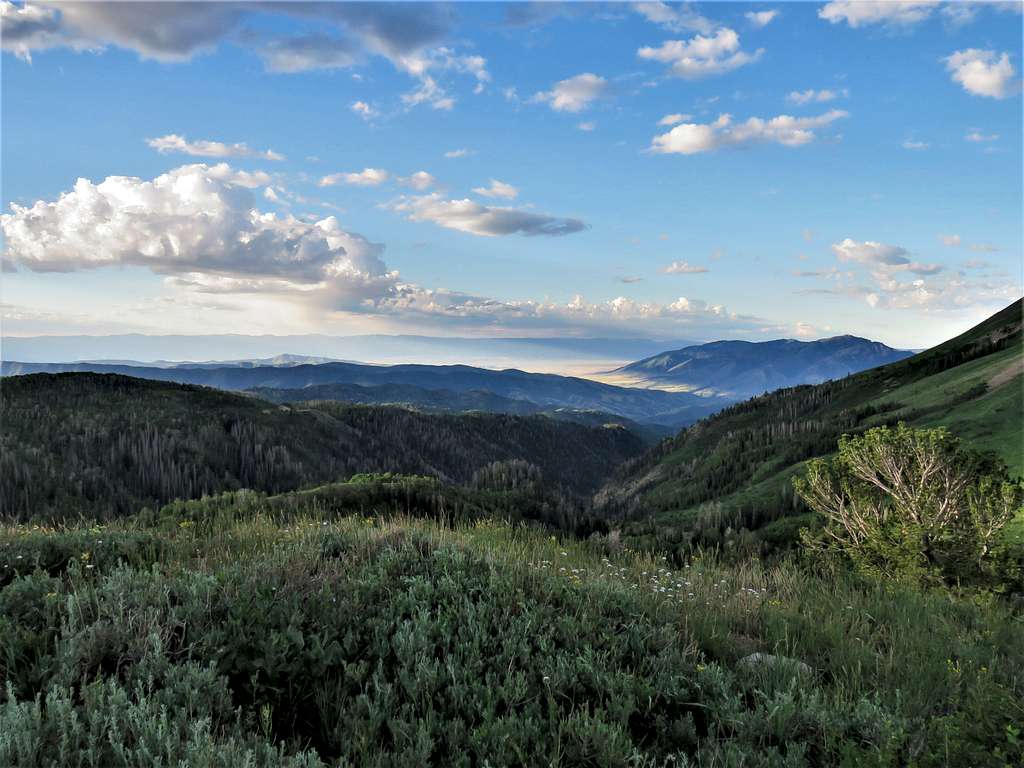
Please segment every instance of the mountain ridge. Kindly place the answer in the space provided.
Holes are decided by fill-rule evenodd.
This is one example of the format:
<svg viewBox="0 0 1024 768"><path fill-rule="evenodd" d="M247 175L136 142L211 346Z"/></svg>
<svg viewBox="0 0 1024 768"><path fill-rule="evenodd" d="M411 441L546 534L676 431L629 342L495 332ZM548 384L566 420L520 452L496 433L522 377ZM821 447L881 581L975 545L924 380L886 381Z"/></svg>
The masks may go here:
<svg viewBox="0 0 1024 768"><path fill-rule="evenodd" d="M892 348L880 342L849 334L817 340L778 339L759 342L725 339L663 352L609 371L617 383L636 386L670 386L693 392L709 392L739 399L790 386L819 383L906 358L914 353Z"/></svg>

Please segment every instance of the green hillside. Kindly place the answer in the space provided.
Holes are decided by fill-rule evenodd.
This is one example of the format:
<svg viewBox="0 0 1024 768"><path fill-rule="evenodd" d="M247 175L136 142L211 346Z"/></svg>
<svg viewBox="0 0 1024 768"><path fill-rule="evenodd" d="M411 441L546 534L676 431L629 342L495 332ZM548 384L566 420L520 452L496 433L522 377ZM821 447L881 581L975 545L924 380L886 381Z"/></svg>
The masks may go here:
<svg viewBox="0 0 1024 768"><path fill-rule="evenodd" d="M823 768L830 766L1005 768L1022 760L1024 627L1005 604L978 604L857 578L846 572L817 574L794 563L726 565L694 558L673 568L660 557L623 551L613 537L561 541L542 531L490 519L452 526L371 511L338 517L334 489L264 500L245 494L171 506L156 523L136 518L70 528L0 526L0 766L60 768L67 765L323 768L330 766L465 766Z"/></svg>
<svg viewBox="0 0 1024 768"><path fill-rule="evenodd" d="M327 402L283 407L249 396L196 386L89 373L27 375L3 380L0 390L0 512L9 519L109 518L171 501L244 488L273 493L344 479L360 473L398 473L429 476L465 485L497 461L508 470L496 474L511 477L526 471L533 483L556 497L592 494L620 462L639 454L646 445L640 437L619 425L591 426L546 417L497 414L425 414L398 407L358 406Z"/></svg>
<svg viewBox="0 0 1024 768"><path fill-rule="evenodd" d="M978 450L995 452L1016 475L1024 472L1024 354L1021 331L1022 301L1016 302L966 333L914 357L835 381L781 390L733 406L681 432L638 459L627 463L596 497L597 506L605 515L630 519L626 532L641 540L659 539L661 543L731 544L756 548L792 541L797 529L808 522L804 507L792 492L791 479L808 459L832 453L841 434L862 432L871 427L903 421L914 426L944 426Z"/></svg>

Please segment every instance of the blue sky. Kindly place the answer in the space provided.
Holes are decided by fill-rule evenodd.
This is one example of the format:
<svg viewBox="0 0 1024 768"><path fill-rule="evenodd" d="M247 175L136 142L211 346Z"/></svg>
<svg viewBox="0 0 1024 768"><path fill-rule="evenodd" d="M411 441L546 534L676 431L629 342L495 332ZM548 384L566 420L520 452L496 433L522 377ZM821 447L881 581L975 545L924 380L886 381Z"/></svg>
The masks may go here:
<svg viewBox="0 0 1024 768"><path fill-rule="evenodd" d="M6 335L90 333L415 333L446 335L810 338L850 332L914 348L941 342L1022 294L1020 4L838 3L821 4L318 5L188 4L160 13L152 6L3 4L3 316Z"/></svg>

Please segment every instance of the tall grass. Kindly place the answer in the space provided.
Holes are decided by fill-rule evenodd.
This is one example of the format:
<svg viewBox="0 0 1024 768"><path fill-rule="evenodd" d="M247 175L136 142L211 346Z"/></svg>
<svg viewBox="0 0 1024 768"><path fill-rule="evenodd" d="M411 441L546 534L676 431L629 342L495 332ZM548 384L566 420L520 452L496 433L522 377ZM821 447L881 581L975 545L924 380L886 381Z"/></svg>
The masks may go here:
<svg viewBox="0 0 1024 768"><path fill-rule="evenodd" d="M67 528L9 527L0 530L0 765L697 765L708 766L827 765L1010 766L1024 761L1019 735L1024 725L1024 623L1002 604L967 602L860 579L842 571L818 572L799 562L726 564L701 554L673 569L660 555L626 550L611 536L571 542L530 527L488 520L454 526L403 517L270 516L257 507L241 517L230 508L197 520L142 517L108 525Z"/></svg>

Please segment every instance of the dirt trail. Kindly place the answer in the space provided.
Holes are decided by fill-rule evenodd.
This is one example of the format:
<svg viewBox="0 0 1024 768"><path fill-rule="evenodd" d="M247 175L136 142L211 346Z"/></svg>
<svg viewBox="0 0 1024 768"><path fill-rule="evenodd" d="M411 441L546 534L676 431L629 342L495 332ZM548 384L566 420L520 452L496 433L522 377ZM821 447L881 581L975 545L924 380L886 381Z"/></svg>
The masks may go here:
<svg viewBox="0 0 1024 768"><path fill-rule="evenodd" d="M990 390L993 390L1015 378L1024 374L1024 356L1016 359L989 379L987 383Z"/></svg>

